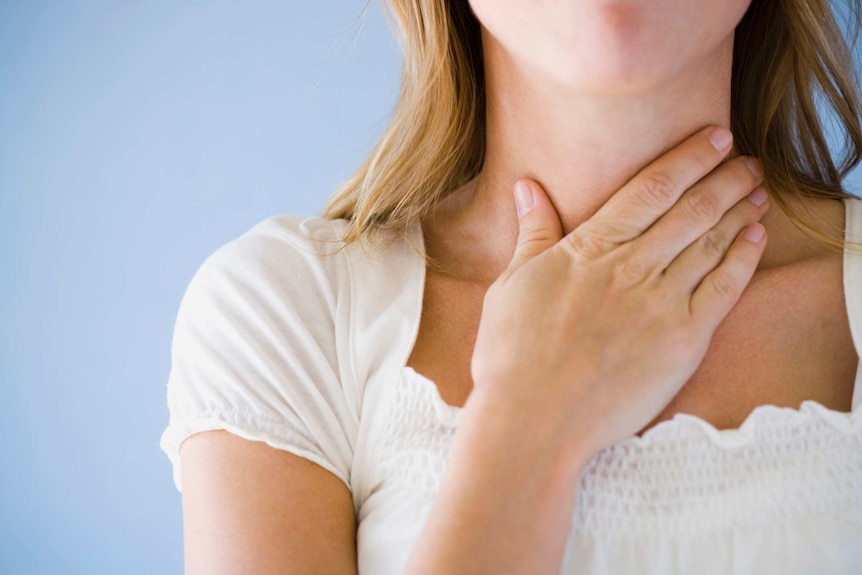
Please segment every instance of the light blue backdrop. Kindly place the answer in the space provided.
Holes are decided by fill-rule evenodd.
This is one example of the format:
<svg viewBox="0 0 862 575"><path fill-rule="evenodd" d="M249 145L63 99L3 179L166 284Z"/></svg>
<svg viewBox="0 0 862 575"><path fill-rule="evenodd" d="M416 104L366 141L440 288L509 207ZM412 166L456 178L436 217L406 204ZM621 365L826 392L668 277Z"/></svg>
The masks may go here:
<svg viewBox="0 0 862 575"><path fill-rule="evenodd" d="M317 214L334 188L358 166L383 128L398 89L400 57L396 43L375 5L355 43L352 38L363 2L191 1L0 1L0 270L0 381L3 385L0 422L0 574L176 574L182 571L181 500L157 441L167 421L166 396L170 339L178 304L191 275L209 253L271 214ZM848 183L857 194L861 187L858 169Z"/></svg>

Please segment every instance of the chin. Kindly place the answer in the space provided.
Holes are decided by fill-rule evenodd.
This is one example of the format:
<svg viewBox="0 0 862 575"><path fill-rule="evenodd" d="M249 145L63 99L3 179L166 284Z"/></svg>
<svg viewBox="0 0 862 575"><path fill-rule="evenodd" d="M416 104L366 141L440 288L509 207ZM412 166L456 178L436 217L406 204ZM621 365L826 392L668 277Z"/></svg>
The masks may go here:
<svg viewBox="0 0 862 575"><path fill-rule="evenodd" d="M693 71L717 56L732 58L733 32L750 4L750 0L656 0L652 2L618 1L573 1L535 4L532 0L472 0L471 5L483 28L483 43L491 42L493 46L485 45L485 50L502 51L519 67L565 88L585 93L620 95L641 93L666 84L683 71Z"/></svg>

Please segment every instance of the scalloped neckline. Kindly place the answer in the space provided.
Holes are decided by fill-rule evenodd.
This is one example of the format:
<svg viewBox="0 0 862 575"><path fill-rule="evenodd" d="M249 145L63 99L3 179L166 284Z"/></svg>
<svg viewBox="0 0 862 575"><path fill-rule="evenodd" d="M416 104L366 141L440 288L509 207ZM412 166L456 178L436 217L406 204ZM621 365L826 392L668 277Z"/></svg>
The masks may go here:
<svg viewBox="0 0 862 575"><path fill-rule="evenodd" d="M633 435L615 444L615 448L637 447L643 448L657 442L669 440L683 436L697 434L709 437L716 446L727 449L736 449L755 442L758 425L775 423L795 426L816 417L828 423L837 430L848 434L862 432L862 402L849 412L834 410L814 400L804 400L798 409L770 404L763 404L752 409L738 428L719 429L699 416L678 411L672 418L661 421L648 429L640 436ZM439 421L451 427L457 427L464 408L446 403L443 399L435 382L415 370L410 366L404 365L400 373L425 387Z"/></svg>

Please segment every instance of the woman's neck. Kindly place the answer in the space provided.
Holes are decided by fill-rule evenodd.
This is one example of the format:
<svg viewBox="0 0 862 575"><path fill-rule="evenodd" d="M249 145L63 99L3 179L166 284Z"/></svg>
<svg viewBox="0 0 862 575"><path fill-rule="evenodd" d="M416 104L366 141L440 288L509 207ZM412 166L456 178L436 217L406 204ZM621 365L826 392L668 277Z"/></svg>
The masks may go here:
<svg viewBox="0 0 862 575"><path fill-rule="evenodd" d="M509 263L518 238L518 224L512 189L516 180L528 176L541 184L558 212L565 235L592 216L606 201L642 168L698 130L712 124L730 127L730 92L732 53L732 37L712 53L653 89L627 94L589 94L568 92L545 79L531 75L529 68L515 65L493 39L484 37L486 62L487 110L487 148L484 166L479 176L445 199L425 223L426 249L437 258L459 264L452 274L484 285L494 280ZM770 237L758 269L780 266L825 253L821 244L804 235L776 205L760 219ZM788 202L827 225L844 226L843 203L784 197ZM739 156L735 144L727 158Z"/></svg>
<svg viewBox="0 0 862 575"><path fill-rule="evenodd" d="M733 36L714 52L650 90L638 93L590 94L573 92L534 75L511 60L501 46L488 34L484 34L487 99L487 150L483 169L476 181L470 209L486 215L486 221L502 224L513 245L517 235L517 222L512 192L514 182L523 177L533 178L542 185L560 216L565 235L591 216L620 188L643 167L701 128L713 124L730 127L730 91ZM735 145L728 157L738 156Z"/></svg>

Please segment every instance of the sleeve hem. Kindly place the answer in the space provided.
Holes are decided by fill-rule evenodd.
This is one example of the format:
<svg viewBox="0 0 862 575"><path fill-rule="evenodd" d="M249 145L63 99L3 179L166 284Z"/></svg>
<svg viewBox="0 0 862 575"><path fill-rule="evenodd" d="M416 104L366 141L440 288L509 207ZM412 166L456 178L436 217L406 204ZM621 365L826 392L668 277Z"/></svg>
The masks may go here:
<svg viewBox="0 0 862 575"><path fill-rule="evenodd" d="M182 492L182 482L179 449L183 441L193 434L215 430L224 430L248 440L261 441L274 448L290 452L316 463L339 478L352 493L351 485L348 478L328 461L317 453L296 445L270 430L275 424L268 422L262 424L244 414L225 412L204 414L193 414L173 418L160 437L160 447L172 462L174 483L178 491Z"/></svg>

